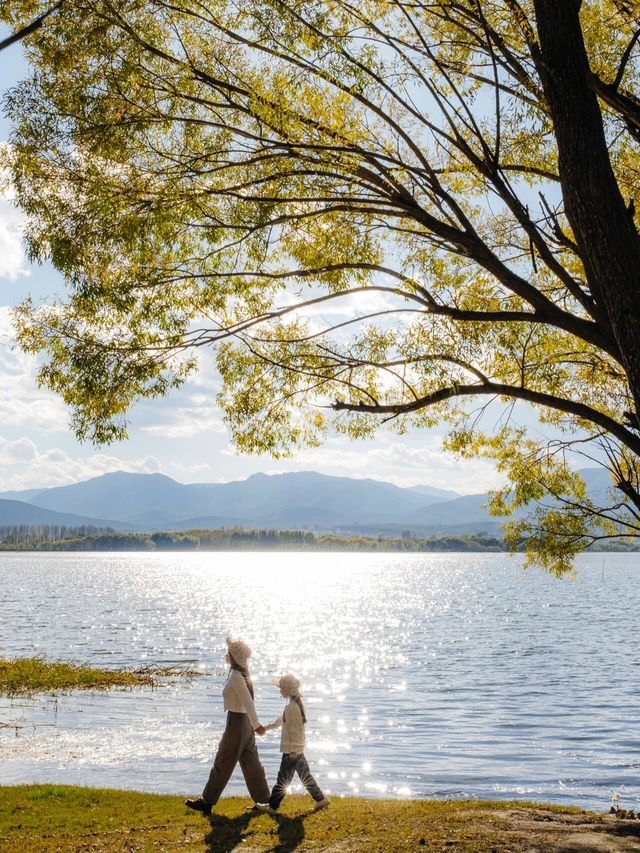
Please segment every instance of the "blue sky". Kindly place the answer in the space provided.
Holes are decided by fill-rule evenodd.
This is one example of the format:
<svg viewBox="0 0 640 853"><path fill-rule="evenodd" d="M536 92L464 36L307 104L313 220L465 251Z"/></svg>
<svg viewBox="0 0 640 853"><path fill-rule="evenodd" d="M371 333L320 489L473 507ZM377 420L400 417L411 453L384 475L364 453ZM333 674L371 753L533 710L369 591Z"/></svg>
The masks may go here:
<svg viewBox="0 0 640 853"><path fill-rule="evenodd" d="M295 470L316 470L327 474L384 479L401 485L428 484L467 493L478 492L499 483L491 464L481 461L463 463L441 452L442 429L414 431L402 437L380 432L375 439L357 443L335 436L318 449L303 451L291 459L276 461L266 457L237 455L214 402L218 381L211 354L203 356L200 375L166 399L143 403L130 413L130 439L98 450L78 442L68 428L69 415L59 398L35 386L36 361L14 348L10 309L28 294L41 301L64 292L64 283L53 268L30 265L25 256L21 238L22 216L12 203L10 189L0 200L0 490L64 484L119 469L134 471L160 471L182 482L209 482L242 479L257 471L271 473ZM0 91L4 91L28 73L19 45L0 52ZM3 116L0 120L0 140L9 140L10 128Z"/></svg>

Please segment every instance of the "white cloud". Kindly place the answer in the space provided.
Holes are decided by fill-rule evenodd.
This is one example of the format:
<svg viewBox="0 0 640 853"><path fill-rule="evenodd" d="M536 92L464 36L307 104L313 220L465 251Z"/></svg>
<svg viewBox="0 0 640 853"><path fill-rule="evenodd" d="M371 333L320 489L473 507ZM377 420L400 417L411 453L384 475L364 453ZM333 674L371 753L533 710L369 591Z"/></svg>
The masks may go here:
<svg viewBox="0 0 640 853"><path fill-rule="evenodd" d="M61 449L56 448L46 452L46 458L51 462L64 462L68 460L68 455Z"/></svg>
<svg viewBox="0 0 640 853"><path fill-rule="evenodd" d="M101 453L94 453L84 458L74 458L60 448L56 448L40 451L33 441L26 436L14 441L7 441L0 437L0 478L3 490L25 489L35 487L45 487L63 485L84 480L107 473L120 470L143 473L156 473L162 470L161 462L156 457L151 455L127 460Z"/></svg>
<svg viewBox="0 0 640 853"><path fill-rule="evenodd" d="M0 423L4 428L11 427L35 429L46 431L66 431L69 418L69 414L61 399L52 393L37 387L36 377L38 366L36 358L22 352L15 343L9 306L0 306Z"/></svg>
<svg viewBox="0 0 640 853"><path fill-rule="evenodd" d="M141 431L149 434L166 438L190 438L212 432L223 433L226 429L217 410L207 409L196 407L190 408L184 407L177 410L169 422L140 427Z"/></svg>
<svg viewBox="0 0 640 853"><path fill-rule="evenodd" d="M21 276L29 276L30 272L25 263L25 256L20 233L12 216L5 203L0 200L0 278L14 281Z"/></svg>
<svg viewBox="0 0 640 853"><path fill-rule="evenodd" d="M479 493L502 484L502 480L490 462L479 460L462 462L441 449L439 436L430 436L430 446L417 446L407 441L407 437L391 436L391 443L379 436L371 445L356 443L345 446L344 441L329 441L322 448L306 450L296 456L296 467L316 470L329 474L377 479L391 482L400 486L427 485L467 493Z"/></svg>
<svg viewBox="0 0 640 853"><path fill-rule="evenodd" d="M2 456L8 460L15 460L16 463L32 461L37 458L38 454L37 448L31 439L24 437L14 441L4 443L2 447Z"/></svg>
<svg viewBox="0 0 640 853"><path fill-rule="evenodd" d="M29 276L30 272L26 264L26 260L22 238L22 232L24 216L15 206L13 200L13 194L7 182L6 169L0 173L0 279L6 279L14 281L21 276Z"/></svg>
<svg viewBox="0 0 640 853"><path fill-rule="evenodd" d="M223 482L226 480L215 473L217 469L214 470L214 466L207 462L188 464L173 461L164 467L164 473L180 482L188 483L195 482ZM241 479L239 476L235 479Z"/></svg>
<svg viewBox="0 0 640 853"><path fill-rule="evenodd" d="M503 481L491 462L483 459L462 461L442 450L440 435L426 431L422 433L414 431L404 436L380 433L371 441L349 441L343 438L330 438L320 447L301 450L291 459L278 462L264 461L259 465L250 457L239 457L247 460L244 467L259 468L273 474L285 471L312 470L330 475L383 480L400 486L427 485L467 494L484 492L488 489L501 485ZM231 445L221 452L227 457L238 456L235 448Z"/></svg>
<svg viewBox="0 0 640 853"><path fill-rule="evenodd" d="M145 407L144 416L145 421L153 417L153 423L143 423L138 427L141 432L151 435L169 439L176 438L193 438L197 436L214 433L223 434L226 430L220 411L215 402L219 378L212 370L211 360L200 358L202 370L198 375L190 378L183 388L161 401L157 400Z"/></svg>

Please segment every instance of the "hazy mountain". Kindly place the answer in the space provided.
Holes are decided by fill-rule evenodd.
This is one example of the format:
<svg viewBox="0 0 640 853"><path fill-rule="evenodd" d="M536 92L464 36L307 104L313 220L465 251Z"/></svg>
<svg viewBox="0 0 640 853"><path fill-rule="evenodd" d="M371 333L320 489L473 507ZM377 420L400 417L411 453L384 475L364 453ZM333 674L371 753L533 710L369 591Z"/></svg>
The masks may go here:
<svg viewBox="0 0 640 853"><path fill-rule="evenodd" d="M366 535L382 534L396 536L406 533L417 536L471 535L477 533L488 533L495 534L499 532L500 520L491 516L483 506L488 500L487 494L480 494L463 496L452 500L426 506L405 516L402 521L388 524L379 524L339 525L342 532Z"/></svg>
<svg viewBox="0 0 640 853"><path fill-rule="evenodd" d="M502 519L491 515L485 507L488 501L488 495L483 493L459 497L455 499L422 508L406 516L406 529L411 531L414 535L437 535L483 533L498 533ZM606 501L607 491L613 486L608 472L602 468L587 468L579 471L587 487L588 493L594 501ZM527 515L529 510L525 508L516 511L515 517ZM543 502L549 504L554 503L550 498ZM392 528L388 528L381 532L391 533Z"/></svg>
<svg viewBox="0 0 640 853"><path fill-rule="evenodd" d="M36 496L44 490L41 488L33 488L35 489L19 490L13 490L2 492L0 494L1 499L22 501L23 502L32 500Z"/></svg>
<svg viewBox="0 0 640 853"><path fill-rule="evenodd" d="M172 521L162 525L151 525L143 528L148 531L161 529L170 531L191 530L209 530L222 528L239 527L261 527L268 526L257 522L252 523L240 517L232 516L200 516L176 521ZM287 527L293 527L292 524Z"/></svg>
<svg viewBox="0 0 640 853"><path fill-rule="evenodd" d="M586 468L579 471L587 487L588 492L593 499L597 501L604 501L608 492L613 486L611 478L607 471L602 468Z"/></svg>
<svg viewBox="0 0 640 853"><path fill-rule="evenodd" d="M427 486L403 488L381 481L330 476L312 472L298 472L274 475L256 474L245 480L218 484L181 484L161 474L137 474L117 472L67 486L0 494L0 498L18 496L20 501L4 500L4 515L0 511L0 524L36 524L49 522L70 525L90 524L140 530L206 528L242 525L246 527L304 528L401 535L405 530L417 535L441 535L497 531L500 523L483 508L488 498L485 494L459 496L454 492ZM595 468L581 470L591 494L600 500L611 484L605 470ZM62 514L65 519L42 516L45 511Z"/></svg>
<svg viewBox="0 0 640 853"><path fill-rule="evenodd" d="M174 510L169 516L175 517L175 509L180 506L184 487L170 478L160 474L142 474L115 472L70 485L41 490L38 494L31 498L26 498L27 501L45 509L104 518L112 518L125 522L135 522L137 515L170 508Z"/></svg>
<svg viewBox="0 0 640 853"><path fill-rule="evenodd" d="M344 520L344 516L329 509L306 507L285 509L275 513L269 513L248 519L239 515L223 517L217 516L210 516L191 518L173 522L165 526L167 530L211 529L236 526L283 529L311 528L324 531L337 529Z"/></svg>
<svg viewBox="0 0 640 853"><path fill-rule="evenodd" d="M449 525L453 523L460 525L491 522L495 523L496 519L489 514L483 506L487 501L486 493L463 496L441 503L424 507L407 515L406 519L408 523L412 523L431 526L436 525Z"/></svg>
<svg viewBox="0 0 640 853"><path fill-rule="evenodd" d="M123 522L113 521L67 513L61 513L38 507L22 501L0 499L0 526L27 525L40 525L47 524L74 527L86 526L109 527L116 529L131 529L131 526Z"/></svg>
<svg viewBox="0 0 640 853"><path fill-rule="evenodd" d="M442 489L435 487L423 485L415 485L417 486L409 487L409 490L427 497L440 498L444 500L451 500L460 497L458 493L454 491Z"/></svg>
<svg viewBox="0 0 640 853"><path fill-rule="evenodd" d="M312 472L299 472L275 475L255 474L246 480L220 484L181 484L164 475L117 472L74 484L42 490L26 498L28 502L48 510L115 519L142 527L181 527L212 516L226 523L284 526L348 523L393 521L407 514L443 500L443 496L423 494L413 489L405 489L380 481L328 476ZM443 492L448 497L457 493Z"/></svg>
<svg viewBox="0 0 640 853"><path fill-rule="evenodd" d="M314 509L324 512L328 510L342 517L365 518L372 521L396 517L441 499L434 496L428 497L389 483L368 479L358 479L330 476L312 472L296 472L287 474L274 475L256 474L244 481L226 484L224 495L224 515L231 511L241 511L256 517L267 517L280 514L284 510Z"/></svg>

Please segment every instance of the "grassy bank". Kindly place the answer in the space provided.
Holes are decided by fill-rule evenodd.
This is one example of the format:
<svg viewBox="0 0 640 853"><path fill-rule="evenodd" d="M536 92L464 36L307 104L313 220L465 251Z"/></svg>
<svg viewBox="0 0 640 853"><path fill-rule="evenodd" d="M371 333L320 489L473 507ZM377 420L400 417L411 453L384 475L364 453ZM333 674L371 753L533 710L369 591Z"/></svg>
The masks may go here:
<svg viewBox="0 0 640 853"><path fill-rule="evenodd" d="M164 668L152 666L131 671L123 669L113 670L98 669L73 663L47 660L43 658L19 658L11 660L0 658L0 694L12 696L73 689L105 689L116 687L155 686L163 680L199 674L192 671L174 668Z"/></svg>
<svg viewBox="0 0 640 853"><path fill-rule="evenodd" d="M640 851L640 822L619 820L578 810L514 802L458 801L454 802L369 800L353 798L335 799L328 810L317 814L311 812L309 797L287 797L277 819L247 811L248 799L223 798L210 820L187 810L180 797L62 786L30 786L0 787L0 852L5 853L68 851L198 851L211 853L321 851L325 853L390 853L422 850L508 853L566 851Z"/></svg>

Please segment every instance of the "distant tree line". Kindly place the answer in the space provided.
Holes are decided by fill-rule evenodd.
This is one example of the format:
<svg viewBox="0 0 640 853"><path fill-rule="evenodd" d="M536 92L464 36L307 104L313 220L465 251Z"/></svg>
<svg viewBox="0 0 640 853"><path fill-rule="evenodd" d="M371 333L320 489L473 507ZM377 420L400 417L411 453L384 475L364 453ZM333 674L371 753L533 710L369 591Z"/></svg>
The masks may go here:
<svg viewBox="0 0 640 853"><path fill-rule="evenodd" d="M426 552L446 551L457 552L495 552L508 550L503 539L481 534L454 536L415 537L405 530L400 538L386 535L371 536L331 533L317 534L311 531L266 529L247 529L241 526L211 530L197 529L182 531L158 531L151 533L124 532L90 526L72 527L61 525L16 525L0 527L0 550L71 551L171 551L283 550L330 551ZM592 550L640 550L640 544L616 542L615 547L594 546Z"/></svg>
<svg viewBox="0 0 640 853"><path fill-rule="evenodd" d="M111 529L107 529L93 525L71 526L56 524L41 524L37 525L20 524L0 526L0 546L4 549L21 548L38 550L46 548L56 542L72 538L97 537L106 532L111 533Z"/></svg>
<svg viewBox="0 0 640 853"><path fill-rule="evenodd" d="M125 532L87 526L69 527L58 525L16 525L0 527L0 550L106 551L119 550L152 551L181 550L312 550L345 551L391 551L408 552L431 551L505 551L505 545L500 539L483 535L434 537L421 538L412 536L405 531L401 537L349 535L334 533L317 534L310 531L266 529L247 529L241 526L211 530L197 529L182 531L160 531L149 533Z"/></svg>

